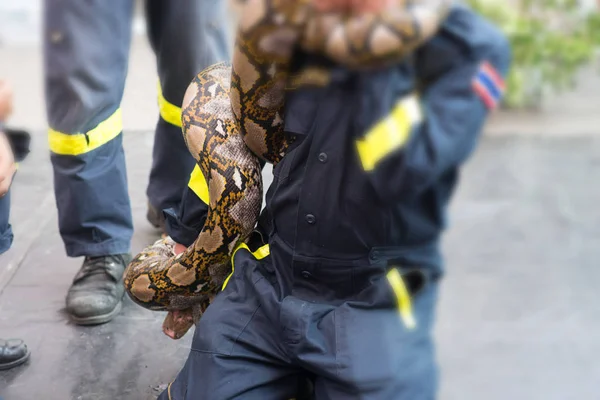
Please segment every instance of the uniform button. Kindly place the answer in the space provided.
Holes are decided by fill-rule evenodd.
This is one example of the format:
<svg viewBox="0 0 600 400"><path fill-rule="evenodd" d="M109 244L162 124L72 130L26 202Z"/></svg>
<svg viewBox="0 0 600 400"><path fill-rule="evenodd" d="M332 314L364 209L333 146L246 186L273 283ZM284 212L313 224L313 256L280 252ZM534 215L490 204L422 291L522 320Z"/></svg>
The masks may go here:
<svg viewBox="0 0 600 400"><path fill-rule="evenodd" d="M327 154L325 153L320 153L318 156L318 160L323 163L326 163L328 158Z"/></svg>
<svg viewBox="0 0 600 400"><path fill-rule="evenodd" d="M61 32L57 31L53 31L50 35L50 41L55 44L60 43L63 39L63 35Z"/></svg>
<svg viewBox="0 0 600 400"><path fill-rule="evenodd" d="M311 214L307 214L305 217L306 222L309 224L315 224L316 220L316 218L315 216Z"/></svg>
<svg viewBox="0 0 600 400"><path fill-rule="evenodd" d="M303 278L308 279L312 276L310 272L306 271L302 271L302 273L301 274Z"/></svg>

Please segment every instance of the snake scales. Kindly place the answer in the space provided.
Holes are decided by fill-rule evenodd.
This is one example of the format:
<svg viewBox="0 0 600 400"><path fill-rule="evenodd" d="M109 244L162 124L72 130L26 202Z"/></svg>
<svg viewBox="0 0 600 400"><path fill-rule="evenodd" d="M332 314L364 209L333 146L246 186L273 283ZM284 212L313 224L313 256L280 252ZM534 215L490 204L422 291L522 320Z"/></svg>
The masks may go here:
<svg viewBox="0 0 600 400"><path fill-rule="evenodd" d="M247 0L238 29L232 64L220 63L203 70L194 78L184 97L182 108L182 130L188 148L196 160L208 184L210 201L207 219L199 236L185 252L175 255L173 250L175 243L169 238L160 240L140 252L127 267L124 278L127 293L138 304L150 310L169 311L162 328L172 338L181 338L197 320L221 287L230 269L230 257L235 248L245 241L254 228L261 208L263 187L259 158L276 165L284 155L291 141L283 132L284 96L294 49L299 46L308 51L322 54L347 67L366 68L398 61L432 36L447 13L451 0L421 0L408 3L404 0L396 0L381 14L347 15L318 13L309 0Z"/></svg>

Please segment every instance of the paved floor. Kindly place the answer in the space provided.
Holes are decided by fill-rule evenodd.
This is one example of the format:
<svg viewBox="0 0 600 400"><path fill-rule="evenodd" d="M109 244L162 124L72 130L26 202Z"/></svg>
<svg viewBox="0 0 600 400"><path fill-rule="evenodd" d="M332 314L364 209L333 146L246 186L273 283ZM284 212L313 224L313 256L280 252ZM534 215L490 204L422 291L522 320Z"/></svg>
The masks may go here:
<svg viewBox="0 0 600 400"><path fill-rule="evenodd" d="M453 227L447 238L448 274L442 298L438 331L443 378L442 400L510 399L531 400L599 399L600 379L600 295L597 288L600 276L598 259L600 255L600 210L597 205L600 198L600 137L575 138L507 137L486 140L475 158L465 171L463 185L453 206Z"/></svg>
<svg viewBox="0 0 600 400"><path fill-rule="evenodd" d="M464 173L462 185L452 206L452 227L445 242L449 268L441 298L437 334L442 375L441 400L533 400L598 399L600 336L600 296L596 286L599 280L600 190L596 180L600 173L600 138L503 137L486 138ZM153 399L157 392L156 387L174 378L187 353L190 335L178 342L165 338L159 330L163 315L145 311L128 301L123 313L110 324L94 328L71 326L63 312L64 295L81 260L65 259L57 230L51 177L45 145L39 142L30 160L23 165L15 184L13 221L16 234L15 247L0 258L0 288L0 336L25 337L33 353L29 365L0 374L0 396L7 400L28 400L40 398L55 400ZM144 193L152 136L146 133L126 133L126 149L135 220L134 251L155 239L158 234L144 221Z"/></svg>
<svg viewBox="0 0 600 400"><path fill-rule="evenodd" d="M64 313L64 295L82 259L66 259L58 233L55 206L52 191L52 176L45 145L38 142L31 159L23 165L15 184L13 199L14 206L13 223L16 237L14 248L0 258L4 270L0 277L0 288L9 280L0 297L0 330L1 334L25 338L33 352L30 364L24 368L0 374L0 395L7 400L27 400L42 398L61 400L132 399L152 398L153 387L170 379L177 371L186 355L187 341L175 342L165 339L160 331L161 314L146 311L129 302L120 316L111 324L95 328L83 328L70 325ZM127 159L136 233L133 246L135 251L157 238L158 233L145 222L145 185L151 151L151 134L126 134Z"/></svg>

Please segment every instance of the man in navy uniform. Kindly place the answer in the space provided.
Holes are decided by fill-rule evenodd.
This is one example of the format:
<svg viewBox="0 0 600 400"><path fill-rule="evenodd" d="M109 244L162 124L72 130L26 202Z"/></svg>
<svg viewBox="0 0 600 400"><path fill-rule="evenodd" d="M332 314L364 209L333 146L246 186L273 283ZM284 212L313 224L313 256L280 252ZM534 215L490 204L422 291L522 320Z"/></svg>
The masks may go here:
<svg viewBox="0 0 600 400"><path fill-rule="evenodd" d="M122 139L121 103L128 65L134 0L46 0L44 14L45 76L49 137L60 231L68 257L85 257L82 267L75 277L66 299L67 311L77 324L98 324L108 322L119 312L123 295L122 274L130 258L130 244L133 228ZM181 104L186 88L197 73L211 64L230 59L225 0L181 0L177 1L145 0L148 36L157 60L160 115L156 126L152 163L147 190L148 202L148 218L153 225L164 228L163 209L177 208L195 163L185 145L181 132ZM153 81L147 84L155 87L157 82Z"/></svg>
<svg viewBox="0 0 600 400"><path fill-rule="evenodd" d="M400 65L369 72L352 72L308 54L297 54L296 67L323 67L331 72L331 83L325 87L301 87L289 93L286 102L286 132L296 136L295 145L274 169L274 180L268 191L266 207L261 219L261 233L235 252L233 275L199 321L186 364L159 399L288 399L296 396L306 374L311 374L316 399L432 399L436 397L438 377L432 332L439 283L444 270L440 248L446 209L457 183L459 168L472 154L487 116L500 102L510 62L510 46L498 30L464 6L455 6L437 35ZM262 244L260 235L269 239Z"/></svg>

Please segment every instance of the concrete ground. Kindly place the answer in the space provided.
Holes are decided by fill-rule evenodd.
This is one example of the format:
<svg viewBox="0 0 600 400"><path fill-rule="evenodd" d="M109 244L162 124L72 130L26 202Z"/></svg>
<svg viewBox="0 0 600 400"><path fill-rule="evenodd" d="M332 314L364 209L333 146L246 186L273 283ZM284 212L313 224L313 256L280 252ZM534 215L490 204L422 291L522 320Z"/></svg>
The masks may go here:
<svg viewBox="0 0 600 400"><path fill-rule="evenodd" d="M543 114L501 114L495 117L476 155L466 166L461 186L451 208L451 227L445 241L448 274L443 285L436 331L442 376L441 400L554 400L599 398L600 354L600 296L598 292L600 248L600 185L600 142L597 110L599 82L590 78L581 91L559 98ZM36 46L19 45L0 48L0 76L11 80L16 89L16 107L13 124L28 127L35 133L34 152L21 167L14 186L12 220L16 236L13 248L0 258L0 337L23 337L33 353L29 364L0 374L0 398L7 400L28 400L40 398L55 400L154 399L158 387L170 381L184 363L191 335L177 342L165 338L159 329L164 314L148 312L127 301L123 312L111 324L90 328L72 326L63 312L65 293L82 260L66 258L58 232L45 130L40 51ZM136 232L132 250L137 251L159 235L145 221L145 191L152 144L151 130L156 118L154 61L144 38L137 38L133 44L129 78L123 103L127 161Z"/></svg>

